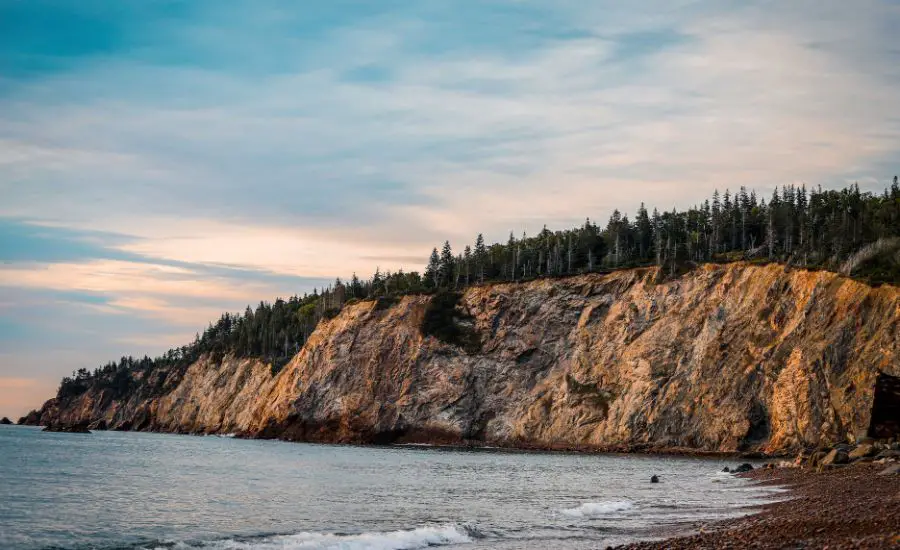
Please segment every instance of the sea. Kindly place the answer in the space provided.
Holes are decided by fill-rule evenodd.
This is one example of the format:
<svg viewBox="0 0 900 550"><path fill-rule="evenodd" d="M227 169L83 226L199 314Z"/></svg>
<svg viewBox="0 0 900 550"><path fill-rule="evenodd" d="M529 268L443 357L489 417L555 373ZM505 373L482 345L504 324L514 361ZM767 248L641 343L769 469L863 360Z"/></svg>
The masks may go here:
<svg viewBox="0 0 900 550"><path fill-rule="evenodd" d="M481 549L596 548L687 532L704 522L748 514L753 506L784 497L780 489L761 486L720 471L737 461L659 456L527 452L418 446L371 447L305 444L220 437L118 432L83 434L49 433L33 427L0 426L0 549L33 550L141 549L180 550L200 549L233 550L407 550L423 548ZM657 474L660 483L649 482Z"/></svg>

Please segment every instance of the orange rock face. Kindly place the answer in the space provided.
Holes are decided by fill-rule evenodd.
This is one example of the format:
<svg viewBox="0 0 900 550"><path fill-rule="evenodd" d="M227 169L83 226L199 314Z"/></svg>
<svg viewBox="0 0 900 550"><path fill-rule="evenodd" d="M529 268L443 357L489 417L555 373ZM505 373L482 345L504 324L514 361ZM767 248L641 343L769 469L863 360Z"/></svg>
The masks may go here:
<svg viewBox="0 0 900 550"><path fill-rule="evenodd" d="M900 376L900 291L894 287L873 288L830 273L741 264L703 266L677 279L659 283L654 269L471 288L464 292L459 307L468 312L482 349L469 352L421 333L420 328L430 297L409 295L385 310L368 301L348 306L335 318L321 323L303 349L276 377L261 361L226 358L220 363L205 359L192 364L174 390L160 397L142 398L140 389L117 401L89 392L62 404L51 399L39 413L42 422L104 421L108 427L200 433L224 433L311 441L381 443L400 441L485 444L544 448L746 450L781 452L852 438L868 429L877 370Z"/></svg>

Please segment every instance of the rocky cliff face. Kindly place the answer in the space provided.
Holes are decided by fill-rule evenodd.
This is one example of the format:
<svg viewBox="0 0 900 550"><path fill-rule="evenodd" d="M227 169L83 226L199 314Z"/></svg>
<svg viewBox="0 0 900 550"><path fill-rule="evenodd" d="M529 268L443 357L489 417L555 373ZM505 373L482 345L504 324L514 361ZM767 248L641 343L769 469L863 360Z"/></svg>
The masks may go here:
<svg viewBox="0 0 900 550"><path fill-rule="evenodd" d="M159 397L142 398L139 391L117 401L91 391L63 402L51 400L29 420L38 423L102 422L110 428L216 433L328 442L474 441L486 444L550 448L747 450L786 451L853 438L869 429L877 372L900 376L900 290L892 286L874 288L825 272L732 264L703 266L675 280L658 283L655 269L470 288L460 298L458 324L480 342L480 349L462 348L422 334L421 325L431 297L410 295L391 305L363 302L345 307L337 317L321 324L301 351L276 377L260 361L229 358L216 362L206 358L190 366L174 390Z"/></svg>

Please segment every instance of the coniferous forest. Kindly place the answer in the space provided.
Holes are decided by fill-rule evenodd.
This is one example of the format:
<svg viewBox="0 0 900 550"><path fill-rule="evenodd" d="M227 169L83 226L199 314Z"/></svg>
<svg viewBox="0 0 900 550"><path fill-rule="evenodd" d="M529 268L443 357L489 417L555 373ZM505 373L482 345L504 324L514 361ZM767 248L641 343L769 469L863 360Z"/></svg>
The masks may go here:
<svg viewBox="0 0 900 550"><path fill-rule="evenodd" d="M125 357L92 371L82 368L63 380L57 396L63 398L78 395L92 387L109 388L111 397L127 394L137 372L168 371L175 375L167 382L161 378L157 391L163 392L188 366L205 354L260 358L269 362L275 374L302 346L321 319L333 317L348 302L373 299L388 303L395 296L417 293L454 292L475 284L510 282L645 266L659 266L664 275L675 276L705 262L779 262L803 268L832 270L874 284L900 284L900 186L897 176L883 193L863 193L856 184L838 191L785 186L764 198L744 188L714 194L703 203L684 211L650 211L642 205L632 218L616 209L604 226L589 219L576 228L552 231L545 227L534 236L510 234L506 242L487 244L480 234L460 252L454 251L448 241L433 249L423 272L376 272L363 281L355 275L312 293L247 308L243 314L225 313L190 344L172 349L156 359Z"/></svg>

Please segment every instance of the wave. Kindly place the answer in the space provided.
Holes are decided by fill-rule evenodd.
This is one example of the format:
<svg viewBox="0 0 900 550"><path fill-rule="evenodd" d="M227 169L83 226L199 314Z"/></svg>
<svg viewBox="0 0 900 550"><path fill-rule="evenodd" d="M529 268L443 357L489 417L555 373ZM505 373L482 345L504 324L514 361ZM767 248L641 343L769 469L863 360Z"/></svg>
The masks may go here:
<svg viewBox="0 0 900 550"><path fill-rule="evenodd" d="M195 543L179 543L174 546L157 547L152 550L191 550L195 549L214 550L414 550L431 547L470 543L473 539L474 530L460 525L442 525L444 526L422 527L411 530L402 530L387 532L373 532L357 534L340 534L303 532L294 534L272 536L250 540L228 539Z"/></svg>
<svg viewBox="0 0 900 550"><path fill-rule="evenodd" d="M623 500L616 500L614 501L607 501L595 503L584 503L577 507L563 510L560 512L567 516L577 518L590 518L603 516L611 513L623 511L631 509L634 505L631 501Z"/></svg>

